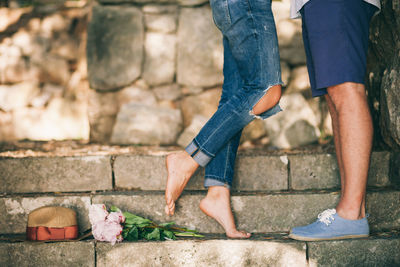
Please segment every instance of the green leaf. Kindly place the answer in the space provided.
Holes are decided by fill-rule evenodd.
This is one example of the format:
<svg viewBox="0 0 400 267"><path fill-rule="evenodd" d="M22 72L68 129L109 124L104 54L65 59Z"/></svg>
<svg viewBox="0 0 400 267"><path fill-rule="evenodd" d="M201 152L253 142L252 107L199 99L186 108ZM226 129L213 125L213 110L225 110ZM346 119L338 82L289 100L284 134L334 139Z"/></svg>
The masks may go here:
<svg viewBox="0 0 400 267"><path fill-rule="evenodd" d="M167 239L166 238L170 239L175 240L176 238L173 232L171 232L173 231L163 230L161 231L163 239Z"/></svg>
<svg viewBox="0 0 400 267"><path fill-rule="evenodd" d="M154 230L149 233L146 234L145 237L146 240L161 240L160 231L160 229L156 228Z"/></svg>
<svg viewBox="0 0 400 267"><path fill-rule="evenodd" d="M175 222L169 222L165 223L159 224L159 226L166 227L170 226L175 225Z"/></svg>
<svg viewBox="0 0 400 267"><path fill-rule="evenodd" d="M152 221L148 219L146 219L128 212L123 212L124 217L125 215L126 221L125 219L125 224L131 225L135 225L138 227L143 227L148 226L152 224Z"/></svg>
<svg viewBox="0 0 400 267"><path fill-rule="evenodd" d="M113 205L113 207L112 205L110 211L113 212L120 212L121 210L117 207Z"/></svg>
<svg viewBox="0 0 400 267"><path fill-rule="evenodd" d="M125 239L129 241L137 241L139 238L139 232L137 227L133 226L129 231L126 238Z"/></svg>

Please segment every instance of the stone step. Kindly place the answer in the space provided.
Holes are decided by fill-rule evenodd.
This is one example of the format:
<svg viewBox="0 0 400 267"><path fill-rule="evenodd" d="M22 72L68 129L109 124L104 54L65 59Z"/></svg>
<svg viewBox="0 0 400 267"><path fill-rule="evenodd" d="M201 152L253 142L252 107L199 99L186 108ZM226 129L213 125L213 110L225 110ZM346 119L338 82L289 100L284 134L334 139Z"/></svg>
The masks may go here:
<svg viewBox="0 0 400 267"><path fill-rule="evenodd" d="M135 153L120 155L88 155L66 156L30 157L0 157L0 176L3 181L0 185L0 192L9 194L18 193L67 192L82 192L108 190L150 190L161 191L165 189L166 177L165 161L166 149L142 150ZM249 151L239 153L233 188L236 191L270 191L324 189L339 188L340 182L335 156L328 153L287 153L279 152L273 153ZM385 152L373 152L372 157L368 185L374 187L387 187L400 184L400 177L390 177L391 164L394 154ZM203 185L204 169L200 169L188 184L187 190L204 190Z"/></svg>
<svg viewBox="0 0 400 267"><path fill-rule="evenodd" d="M335 241L313 242L303 242L291 240L284 235L278 236L260 235L247 240L229 240L221 238L182 239L175 241L153 242L144 241L138 242L125 242L112 246L111 244L92 241L43 243L39 242L0 242L0 265L5 267L12 266L110 266L230 266L350 266L398 266L400 262L400 236L398 232L381 234L364 239Z"/></svg>
<svg viewBox="0 0 400 267"><path fill-rule="evenodd" d="M171 217L164 215L164 196L162 192L110 192L93 194L41 195L11 196L0 197L0 209L4 212L0 219L0 234L9 234L24 233L28 214L36 208L47 205L59 205L72 208L77 211L80 230L84 231L90 228L88 217L88 209L91 203L105 203L108 207L115 205L122 209L153 220L159 222L175 221L178 225L189 227L204 233L223 233L223 229L212 219L203 214L198 207L199 202L204 197L205 192L185 192L177 203L177 210L175 215ZM234 193L231 200L238 227L254 233L289 231L291 227L307 224L314 221L319 212L335 206L339 198L339 191L322 191L292 192L285 191L269 193ZM368 191L367 196L367 211L370 215L369 219L371 230L377 231L400 228L400 190L392 190Z"/></svg>

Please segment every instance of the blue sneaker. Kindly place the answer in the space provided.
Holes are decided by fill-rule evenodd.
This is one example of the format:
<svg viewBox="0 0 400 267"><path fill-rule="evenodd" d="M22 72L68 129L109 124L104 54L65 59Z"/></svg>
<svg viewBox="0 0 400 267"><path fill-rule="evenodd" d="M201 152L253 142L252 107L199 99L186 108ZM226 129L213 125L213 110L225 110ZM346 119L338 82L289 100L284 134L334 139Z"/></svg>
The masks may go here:
<svg viewBox="0 0 400 267"><path fill-rule="evenodd" d="M290 238L303 241L309 241L332 240L341 239L358 238L369 237L369 227L367 219L367 215L365 218L358 220L349 220L342 218L337 214L335 209L328 209L319 214L317 221L313 223L306 226L296 227L292 229L289 235Z"/></svg>

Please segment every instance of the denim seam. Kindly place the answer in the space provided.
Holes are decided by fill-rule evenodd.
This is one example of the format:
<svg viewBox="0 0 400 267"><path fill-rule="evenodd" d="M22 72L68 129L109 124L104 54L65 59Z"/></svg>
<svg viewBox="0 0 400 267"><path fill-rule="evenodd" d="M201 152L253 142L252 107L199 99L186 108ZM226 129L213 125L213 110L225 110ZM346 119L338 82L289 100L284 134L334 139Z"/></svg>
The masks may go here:
<svg viewBox="0 0 400 267"><path fill-rule="evenodd" d="M216 129L214 129L213 133L209 135L209 137L203 142L203 146L207 144L207 143L210 139L210 138L214 136L217 131L225 124L226 120L224 122L219 125ZM212 153L209 153L207 150L203 149L206 151L210 154L212 155ZM216 155L212 156L215 157L215 156Z"/></svg>
<svg viewBox="0 0 400 267"><path fill-rule="evenodd" d="M206 175L205 178L206 180L207 178L217 180L221 182L229 185L230 186L232 185L230 184L225 180L221 179L221 177L212 175Z"/></svg>
<svg viewBox="0 0 400 267"><path fill-rule="evenodd" d="M204 147L199 144L199 143L196 139L195 137L193 140L197 146L199 151L202 152L208 156L212 158L216 157L215 156L215 155L206 150ZM205 144L207 142L210 137L206 140ZM197 151L196 155L198 153ZM219 129L218 127L217 129Z"/></svg>
<svg viewBox="0 0 400 267"><path fill-rule="evenodd" d="M226 176L228 161L230 153L231 145L230 141L229 143L228 141L228 147L226 159L225 163L224 174L224 179L226 182Z"/></svg>

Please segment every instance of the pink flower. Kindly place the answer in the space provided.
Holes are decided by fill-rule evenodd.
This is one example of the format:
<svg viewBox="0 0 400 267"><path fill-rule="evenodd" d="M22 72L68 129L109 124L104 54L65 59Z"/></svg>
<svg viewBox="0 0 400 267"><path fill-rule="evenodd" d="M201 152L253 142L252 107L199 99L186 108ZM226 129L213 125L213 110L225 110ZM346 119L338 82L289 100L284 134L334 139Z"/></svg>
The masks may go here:
<svg viewBox="0 0 400 267"><path fill-rule="evenodd" d="M120 212L111 212L107 217L107 221L112 222L119 223L123 223L125 221L125 217L122 213L122 212L118 211Z"/></svg>
<svg viewBox="0 0 400 267"><path fill-rule="evenodd" d="M92 204L89 209L89 219L92 225L96 224L97 222L104 221L107 217L109 213L107 212L106 207L104 204Z"/></svg>
<svg viewBox="0 0 400 267"><path fill-rule="evenodd" d="M99 241L104 241L109 242L113 245L117 242L121 242L123 239L121 234L123 229L121 225L121 224L113 222L105 221L101 221L91 226L93 227L92 228L92 233L95 239Z"/></svg>
<svg viewBox="0 0 400 267"><path fill-rule="evenodd" d="M89 213L89 218L92 225L92 233L95 239L99 241L103 241L110 242L113 246L116 242L120 242L123 240L122 236L122 232L123 228L121 224L125 221L125 218L121 211L108 213L105 205L101 204L95 204L90 206Z"/></svg>

